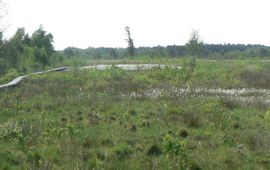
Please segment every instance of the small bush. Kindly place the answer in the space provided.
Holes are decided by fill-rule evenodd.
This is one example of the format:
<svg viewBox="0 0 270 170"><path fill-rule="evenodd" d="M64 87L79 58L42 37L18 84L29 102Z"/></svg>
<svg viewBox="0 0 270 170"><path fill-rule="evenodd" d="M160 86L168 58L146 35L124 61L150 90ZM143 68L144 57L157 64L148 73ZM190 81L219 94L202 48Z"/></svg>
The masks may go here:
<svg viewBox="0 0 270 170"><path fill-rule="evenodd" d="M150 122L147 120L142 120L142 126L149 127L150 126Z"/></svg>
<svg viewBox="0 0 270 170"><path fill-rule="evenodd" d="M18 123L17 121L13 122L15 121L10 121L5 123L1 125L0 126L0 139L10 140L14 140L16 142L22 141L24 137L23 134L22 128Z"/></svg>
<svg viewBox="0 0 270 170"><path fill-rule="evenodd" d="M90 148L92 144L92 140L90 138L86 138L83 143L83 147L86 148Z"/></svg>
<svg viewBox="0 0 270 170"><path fill-rule="evenodd" d="M161 148L156 144L153 144L147 151L147 155L160 155L162 152Z"/></svg>
<svg viewBox="0 0 270 170"><path fill-rule="evenodd" d="M82 116L78 116L77 119L77 121L83 121L84 118Z"/></svg>
<svg viewBox="0 0 270 170"><path fill-rule="evenodd" d="M80 111L79 111L75 114L77 115L81 115L84 114Z"/></svg>
<svg viewBox="0 0 270 170"><path fill-rule="evenodd" d="M30 152L28 155L28 162L29 162L33 165L37 167L39 167L41 164L42 160L42 156L37 152Z"/></svg>
<svg viewBox="0 0 270 170"><path fill-rule="evenodd" d="M23 158L22 155L17 154L19 153L13 153L8 151L8 152L1 153L1 158L0 156L1 163L0 167L2 168L3 164L6 160L9 164L14 165L20 165L23 161L22 162ZM6 169L11 169L9 168L11 167L7 168ZM3 168L4 169L6 168Z"/></svg>
<svg viewBox="0 0 270 170"><path fill-rule="evenodd" d="M186 138L188 137L188 132L186 130L182 129L180 129L179 132L179 137Z"/></svg>
<svg viewBox="0 0 270 170"><path fill-rule="evenodd" d="M166 135L163 139L162 144L162 151L167 154L167 156L170 166L173 166L173 169L187 169L188 157L187 140L182 140L180 141L170 135Z"/></svg>
<svg viewBox="0 0 270 170"><path fill-rule="evenodd" d="M194 162L192 162L189 166L189 170L201 170L203 169L199 166L200 165Z"/></svg>
<svg viewBox="0 0 270 170"><path fill-rule="evenodd" d="M166 153L173 155L181 155L186 157L187 155L187 142L183 140L184 141L179 141L170 135L166 135L163 139L162 144L162 150Z"/></svg>
<svg viewBox="0 0 270 170"><path fill-rule="evenodd" d="M135 132L137 130L137 126L134 124L130 125L127 127L127 130L129 130L133 132Z"/></svg>
<svg viewBox="0 0 270 170"><path fill-rule="evenodd" d="M241 127L239 122L237 122L233 124L233 128L236 129L240 129Z"/></svg>
<svg viewBox="0 0 270 170"><path fill-rule="evenodd" d="M115 117L111 116L109 118L110 121L116 121L117 119Z"/></svg>
<svg viewBox="0 0 270 170"><path fill-rule="evenodd" d="M9 69L7 74L3 75L5 76L0 76L0 84L5 83L7 83L13 79L19 76L19 74L17 70L15 69Z"/></svg>
<svg viewBox="0 0 270 170"><path fill-rule="evenodd" d="M130 115L137 115L137 111L134 109L129 109L128 112Z"/></svg>
<svg viewBox="0 0 270 170"><path fill-rule="evenodd" d="M61 120L61 122L66 123L67 122L67 118L66 117L62 117Z"/></svg>

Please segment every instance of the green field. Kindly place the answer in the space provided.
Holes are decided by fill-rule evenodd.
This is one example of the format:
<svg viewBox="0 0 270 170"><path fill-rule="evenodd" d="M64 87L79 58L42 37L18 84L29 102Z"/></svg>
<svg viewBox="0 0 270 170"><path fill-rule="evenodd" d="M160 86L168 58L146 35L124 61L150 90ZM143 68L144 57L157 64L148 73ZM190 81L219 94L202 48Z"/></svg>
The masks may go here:
<svg viewBox="0 0 270 170"><path fill-rule="evenodd" d="M126 71L115 68L101 71L97 70L81 70L75 69L69 72L62 72L31 76L26 79L17 87L0 90L0 169L139 169L188 169L192 170L207 169L251 169L270 169L270 94L270 64L269 60L210 60L168 59L167 60L109 61L120 63L156 63L180 65L182 69L171 68L134 71ZM195 88L214 89L265 89L262 93L258 91L241 94L227 94L203 92L197 93ZM189 90L188 92L178 93L170 89ZM105 61L86 61L90 64L107 62Z"/></svg>

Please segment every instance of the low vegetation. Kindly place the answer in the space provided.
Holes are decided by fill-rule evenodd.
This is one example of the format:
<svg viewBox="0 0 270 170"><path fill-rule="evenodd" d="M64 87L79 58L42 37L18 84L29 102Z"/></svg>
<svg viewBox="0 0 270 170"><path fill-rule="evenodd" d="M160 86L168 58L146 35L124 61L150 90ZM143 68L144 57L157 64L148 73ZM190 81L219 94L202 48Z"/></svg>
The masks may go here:
<svg viewBox="0 0 270 170"><path fill-rule="evenodd" d="M192 93L185 95L161 95L154 97L147 95L146 90L174 87L191 89L196 87L211 88L264 88L269 89L269 73L270 61L263 62L259 60L233 61L220 62L216 61L182 59L178 60L156 61L182 65L183 69L176 69L172 68L135 71L125 71L115 68L103 71L93 70L74 70L70 72L62 72L31 76L26 79L17 87L0 90L0 169L188 169L192 170L205 169L270 169L270 142L269 105L263 101L268 100L270 96L265 96L262 102L256 99L248 104L242 104L246 102L233 97L199 95ZM259 81L251 81L255 76Z"/></svg>

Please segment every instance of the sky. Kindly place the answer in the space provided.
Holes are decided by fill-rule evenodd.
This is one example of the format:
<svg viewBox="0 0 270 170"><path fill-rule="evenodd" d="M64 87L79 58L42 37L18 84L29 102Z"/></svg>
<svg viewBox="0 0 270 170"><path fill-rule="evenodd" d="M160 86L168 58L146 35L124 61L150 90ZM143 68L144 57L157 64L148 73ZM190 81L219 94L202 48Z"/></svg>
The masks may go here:
<svg viewBox="0 0 270 170"><path fill-rule="evenodd" d="M7 5L7 9L8 13L5 18L8 24L5 35L8 37L14 34L18 27L24 27L28 33L32 34L41 24L47 32L53 34L55 49L60 50L69 47L87 48L88 47L127 47L125 40L126 36L125 27L129 26L135 47L144 46L149 46L184 45L190 37L192 30L198 30L204 43L219 44L228 43L255 44L270 45L270 21L269 23L270 12L269 8L270 4L270 0L4 0Z"/></svg>

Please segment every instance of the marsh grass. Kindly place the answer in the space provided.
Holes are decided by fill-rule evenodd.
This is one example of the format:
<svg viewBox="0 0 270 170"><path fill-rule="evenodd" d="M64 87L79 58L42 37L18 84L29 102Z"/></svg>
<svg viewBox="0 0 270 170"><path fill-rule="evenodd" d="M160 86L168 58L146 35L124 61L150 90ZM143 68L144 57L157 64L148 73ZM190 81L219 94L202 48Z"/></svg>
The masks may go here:
<svg viewBox="0 0 270 170"><path fill-rule="evenodd" d="M269 134L270 126L263 117L270 106L263 103L264 99L246 102L222 95L207 95L206 91L199 94L192 91L188 94L184 93L180 97L178 94L161 92L149 93L148 89L161 89L173 87L180 88L194 88L202 86L206 88L252 87L256 85L248 81L241 82L240 78L241 69L247 67L248 63L208 63L200 60L196 65L192 73L188 79L183 79L186 75L183 71L170 68L144 71L123 71L116 68L102 71L92 70L57 73L45 75L39 75L25 79L20 86L10 89L0 90L0 169L171 169L269 169ZM146 95L160 95L157 98ZM137 97L129 96L136 93ZM260 67L256 62L254 67ZM260 96L258 91L255 95Z"/></svg>

